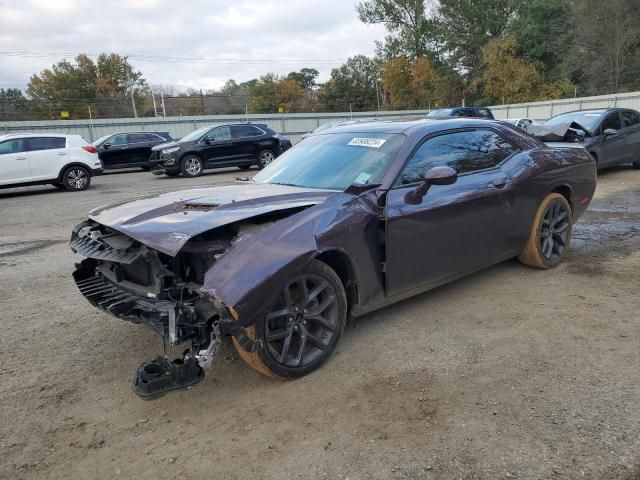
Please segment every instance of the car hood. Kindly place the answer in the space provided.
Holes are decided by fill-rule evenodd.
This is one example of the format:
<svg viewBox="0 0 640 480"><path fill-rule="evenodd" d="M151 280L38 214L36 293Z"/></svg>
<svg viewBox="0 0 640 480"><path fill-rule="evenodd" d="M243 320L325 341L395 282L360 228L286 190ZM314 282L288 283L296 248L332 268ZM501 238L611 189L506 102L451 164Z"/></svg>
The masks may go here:
<svg viewBox="0 0 640 480"><path fill-rule="evenodd" d="M156 145L151 148L152 151L158 151L163 149L182 145L175 141L167 141L167 142Z"/></svg>
<svg viewBox="0 0 640 480"><path fill-rule="evenodd" d="M130 202L114 204L96 209L89 213L89 218L97 222L127 235L154 249L172 256L176 255L188 240L197 235L218 227L272 212L311 206L320 203L338 192L331 190L324 190L280 185L239 183L198 188L145 197Z"/></svg>

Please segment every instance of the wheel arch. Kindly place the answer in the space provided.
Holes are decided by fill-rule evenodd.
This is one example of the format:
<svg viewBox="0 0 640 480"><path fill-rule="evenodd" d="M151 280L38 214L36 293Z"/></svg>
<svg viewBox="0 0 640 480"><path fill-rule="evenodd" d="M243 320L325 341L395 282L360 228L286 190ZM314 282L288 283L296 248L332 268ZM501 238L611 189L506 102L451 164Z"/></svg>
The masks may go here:
<svg viewBox="0 0 640 480"><path fill-rule="evenodd" d="M575 197L573 189L567 184L562 184L553 189L548 193L559 193L567 200L573 213L575 210Z"/></svg>
<svg viewBox="0 0 640 480"><path fill-rule="evenodd" d="M60 182L62 181L64 172L69 168L74 167L81 167L88 171L90 177L94 177L91 167L81 162L72 162L67 164L66 164L61 168L57 177L57 181Z"/></svg>
<svg viewBox="0 0 640 480"><path fill-rule="evenodd" d="M359 304L359 297L357 276L353 262L346 252L342 250L333 248L325 250L318 253L313 259L323 262L335 271L344 286L347 298L347 311L349 312L353 306Z"/></svg>

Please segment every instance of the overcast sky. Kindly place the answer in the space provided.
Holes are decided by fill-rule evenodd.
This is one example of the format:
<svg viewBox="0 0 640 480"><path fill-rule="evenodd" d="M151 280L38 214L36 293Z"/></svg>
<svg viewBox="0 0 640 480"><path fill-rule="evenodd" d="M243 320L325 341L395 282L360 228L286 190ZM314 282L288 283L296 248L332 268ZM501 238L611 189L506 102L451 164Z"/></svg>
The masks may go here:
<svg viewBox="0 0 640 480"><path fill-rule="evenodd" d="M384 28L380 25L364 25L358 20L355 10L356 0L118 0L0 0L0 88L25 88L31 74L39 72L64 57L71 58L81 52L93 55L103 52L114 52L131 57L130 63L142 71L149 84L201 88L220 88L229 77L239 82L249 80L267 72L282 74L305 67L317 68L322 82L328 78L331 68L338 66L347 58L356 54L372 55L375 49L374 40L384 38ZM153 60L148 56L165 57Z"/></svg>

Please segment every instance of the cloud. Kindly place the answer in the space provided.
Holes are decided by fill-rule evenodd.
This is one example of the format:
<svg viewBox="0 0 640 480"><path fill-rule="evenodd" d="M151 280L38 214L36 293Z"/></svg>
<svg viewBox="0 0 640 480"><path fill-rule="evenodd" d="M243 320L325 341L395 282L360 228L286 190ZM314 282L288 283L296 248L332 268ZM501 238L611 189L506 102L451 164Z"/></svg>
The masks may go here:
<svg viewBox="0 0 640 480"><path fill-rule="evenodd" d="M229 77L242 82L268 72L283 74L305 67L313 67L320 71L322 81L328 79L331 69L340 65L347 58L356 54L373 55L375 39L384 37L384 27L364 25L357 18L355 10L356 0L233 0L194 0L179 2L172 0L57 0L53 1L39 0L0 0L0 87L25 86L31 74L40 72L63 57L72 58L79 53L97 54L103 52L114 52L131 56L130 62L143 73L149 83L206 89L221 87Z"/></svg>

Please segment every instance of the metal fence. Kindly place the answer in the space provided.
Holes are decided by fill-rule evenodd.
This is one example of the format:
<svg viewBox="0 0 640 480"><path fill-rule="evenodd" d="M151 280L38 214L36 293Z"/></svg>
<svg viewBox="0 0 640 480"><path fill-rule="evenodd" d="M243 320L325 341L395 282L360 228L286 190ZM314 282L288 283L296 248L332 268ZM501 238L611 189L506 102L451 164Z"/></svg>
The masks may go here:
<svg viewBox="0 0 640 480"><path fill-rule="evenodd" d="M575 110L592 109L618 107L630 108L640 110L640 92L630 92L630 93L574 98L549 101L524 103L520 104L500 105L490 107L493 112L495 117L500 119L515 118L528 118L539 121L547 119L558 114Z"/></svg>
<svg viewBox="0 0 640 480"><path fill-rule="evenodd" d="M397 119L418 119L424 117L425 111L394 111L339 113L271 114L229 115L144 118L130 119L132 118L87 120L26 121L0 122L0 134L24 132L79 134L91 141L105 135L117 132L138 131L157 131L168 132L175 138L179 138L198 128L219 123L247 121L266 124L274 130L290 136L295 143L302 134L313 130L322 124L352 119L362 119L375 118L392 120Z"/></svg>
<svg viewBox="0 0 640 480"><path fill-rule="evenodd" d="M421 110L390 111L368 112L263 114L168 117L123 118L119 119L30 121L0 122L0 134L6 133L31 132L79 134L92 141L102 136L116 132L137 131L166 131L179 138L196 129L209 125L226 122L243 122L264 123L276 131L290 136L295 143L302 134L313 130L322 124L344 120L373 118L386 119L416 119L423 118L426 112ZM490 106L497 119L518 118L529 118L540 121L561 113L574 110L613 107L625 107L640 110L640 91L630 93L517 104Z"/></svg>

